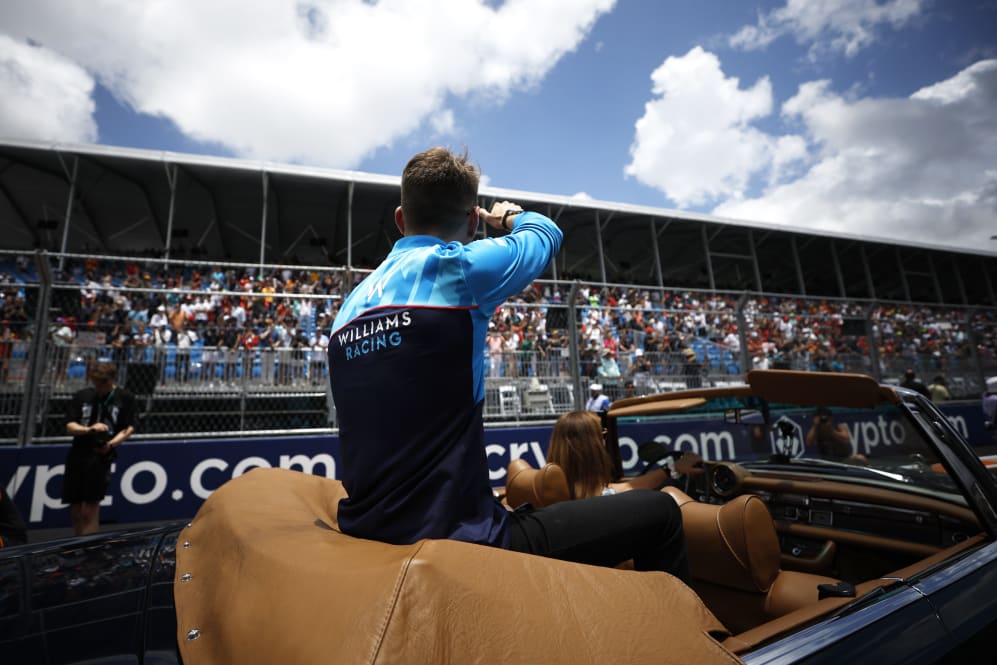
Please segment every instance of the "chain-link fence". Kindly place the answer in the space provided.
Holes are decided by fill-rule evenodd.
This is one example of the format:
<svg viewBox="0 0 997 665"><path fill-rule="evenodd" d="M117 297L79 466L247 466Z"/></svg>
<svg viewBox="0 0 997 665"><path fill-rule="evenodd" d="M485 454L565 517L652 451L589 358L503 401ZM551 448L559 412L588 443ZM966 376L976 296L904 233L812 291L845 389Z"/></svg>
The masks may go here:
<svg viewBox="0 0 997 665"><path fill-rule="evenodd" d="M170 438L335 429L337 417L328 397L327 350L332 323L342 298L366 273L338 268L177 263L159 260L41 254L26 263L21 256L0 286L0 443L64 440L65 412L73 393L87 385L87 367L98 361L113 361L119 368L118 382L138 396L142 412L139 436ZM567 411L583 408L595 383L609 399L742 382L750 368L861 372L898 384L906 370L913 368L925 383L942 376L954 398L978 398L986 376L996 373L997 310L737 293L720 293L540 280L496 310L490 320L483 357L486 375L484 414L490 422L550 420Z"/></svg>

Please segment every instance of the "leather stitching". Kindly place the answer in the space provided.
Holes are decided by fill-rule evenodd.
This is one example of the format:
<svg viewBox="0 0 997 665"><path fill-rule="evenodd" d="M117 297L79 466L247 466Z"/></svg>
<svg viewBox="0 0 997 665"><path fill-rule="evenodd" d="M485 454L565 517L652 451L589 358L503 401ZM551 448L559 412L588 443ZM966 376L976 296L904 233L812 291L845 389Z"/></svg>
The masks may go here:
<svg viewBox="0 0 997 665"><path fill-rule="evenodd" d="M373 665L377 660L386 632L398 603L401 590L412 562L422 549L426 541L422 541L417 548L408 558L398 576L394 587L391 594L391 599L384 617L377 631L377 635L375 645L368 664Z"/></svg>

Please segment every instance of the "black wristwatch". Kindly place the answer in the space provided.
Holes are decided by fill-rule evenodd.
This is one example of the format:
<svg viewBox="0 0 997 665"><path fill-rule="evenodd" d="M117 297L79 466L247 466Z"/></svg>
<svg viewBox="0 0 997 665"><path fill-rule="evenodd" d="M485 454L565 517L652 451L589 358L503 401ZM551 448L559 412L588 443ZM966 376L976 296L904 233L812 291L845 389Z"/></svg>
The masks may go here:
<svg viewBox="0 0 997 665"><path fill-rule="evenodd" d="M517 215L525 211L521 210L508 209L504 212L501 223L503 228L504 229L511 232L513 230L511 225L507 226L506 222L510 216Z"/></svg>

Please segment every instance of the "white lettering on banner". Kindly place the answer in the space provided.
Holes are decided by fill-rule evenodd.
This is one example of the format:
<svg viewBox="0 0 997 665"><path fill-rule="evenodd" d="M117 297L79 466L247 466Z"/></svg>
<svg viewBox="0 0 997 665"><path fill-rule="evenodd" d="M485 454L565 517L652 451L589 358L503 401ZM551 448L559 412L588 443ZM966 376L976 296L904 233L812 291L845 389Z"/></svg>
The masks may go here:
<svg viewBox="0 0 997 665"><path fill-rule="evenodd" d="M968 439L969 437L968 427L963 416L957 416L946 416L949 423L953 428L961 434L963 438Z"/></svg>
<svg viewBox="0 0 997 665"><path fill-rule="evenodd" d="M506 451L506 447L496 444L487 444L485 447L486 458L497 456L504 457ZM506 469L501 467L492 471L489 464L489 476L490 480L498 480L502 478L506 475Z"/></svg>
<svg viewBox="0 0 997 665"><path fill-rule="evenodd" d="M14 475L8 483L5 491L9 496L14 497L16 496L25 479L30 472L31 468L30 466L18 466Z"/></svg>
<svg viewBox="0 0 997 665"><path fill-rule="evenodd" d="M220 471L225 471L228 467L228 463L221 459L217 458L207 458L198 463L191 472L190 481L191 489L196 496L201 499L207 499L214 489L205 489L202 480L202 476L207 469L216 469Z"/></svg>
<svg viewBox="0 0 997 665"><path fill-rule="evenodd" d="M335 472L335 460L330 454L321 454L311 457L301 454L292 456L288 455L280 455L279 467L283 469L290 469L296 466L300 467L301 471L307 474L317 475L314 470L316 465L320 464L324 466L326 478L334 479L336 477Z"/></svg>
<svg viewBox="0 0 997 665"><path fill-rule="evenodd" d="M112 505L113 501L113 497L106 495L105 496L99 505L102 507L108 507ZM111 467L110 473L112 478L116 472L116 462L112 462Z"/></svg>
<svg viewBox="0 0 997 665"><path fill-rule="evenodd" d="M269 461L261 457L248 457L240 461L235 467L233 471L232 478L237 478L253 468L271 468L271 465Z"/></svg>
<svg viewBox="0 0 997 665"><path fill-rule="evenodd" d="M547 462L539 441L521 442L513 442L506 446L499 444L486 444L485 449L486 458L497 456L504 458L508 455L509 461L526 457L526 453L532 453L535 465L540 468ZM506 466L492 470L489 464L489 479L493 481L503 479L506 474Z"/></svg>
<svg viewBox="0 0 997 665"><path fill-rule="evenodd" d="M533 441L529 444L532 450L538 466L542 466L546 464L546 460L542 449L538 441Z"/></svg>
<svg viewBox="0 0 997 665"><path fill-rule="evenodd" d="M854 451L862 450L866 453L870 453L872 449L884 446L902 445L906 437L906 432L902 424L896 420L886 421L883 415L879 415L875 421L856 421L848 428L850 433Z"/></svg>
<svg viewBox="0 0 997 665"><path fill-rule="evenodd" d="M521 458L524 452L529 451L529 443L512 443L509 447L509 459L510 461Z"/></svg>
<svg viewBox="0 0 997 665"><path fill-rule="evenodd" d="M635 441L629 437L618 437L622 466L626 472L634 468L639 460L638 455L638 447Z"/></svg>
<svg viewBox="0 0 997 665"><path fill-rule="evenodd" d="M704 431L699 433L698 439L695 435L688 433L682 433L674 439L666 435L655 436L654 441L660 443L673 450L680 452L688 451L699 455L705 460L735 459L735 455L733 435L729 432Z"/></svg>
<svg viewBox="0 0 997 665"><path fill-rule="evenodd" d="M31 507L29 515L29 522L37 522L41 521L43 513L46 508L56 509L65 507L60 498L51 498L47 491L47 486L51 478L64 475L65 464L59 464L51 467L47 465L39 465L35 467L35 480L33 489Z"/></svg>
<svg viewBox="0 0 997 665"><path fill-rule="evenodd" d="M150 461L143 461L130 465L121 477L121 496L128 502L138 505L145 505L158 499L164 491L167 485L167 474L165 470L160 464ZM137 492L134 488L135 477L144 472L152 474L154 483L152 489L144 493Z"/></svg>

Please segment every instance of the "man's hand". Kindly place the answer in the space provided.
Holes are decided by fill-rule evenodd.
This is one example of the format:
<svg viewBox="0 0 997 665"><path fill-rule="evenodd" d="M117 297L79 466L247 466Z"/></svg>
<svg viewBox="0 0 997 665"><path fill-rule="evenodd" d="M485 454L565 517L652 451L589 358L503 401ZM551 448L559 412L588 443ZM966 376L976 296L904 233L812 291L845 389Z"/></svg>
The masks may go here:
<svg viewBox="0 0 997 665"><path fill-rule="evenodd" d="M524 211L520 205L507 201L502 201L494 203L490 212L481 207L477 207L479 218L483 219L488 226L505 231L511 231L513 220L518 213ZM506 217L505 227L503 227L503 218L507 211L515 211Z"/></svg>

